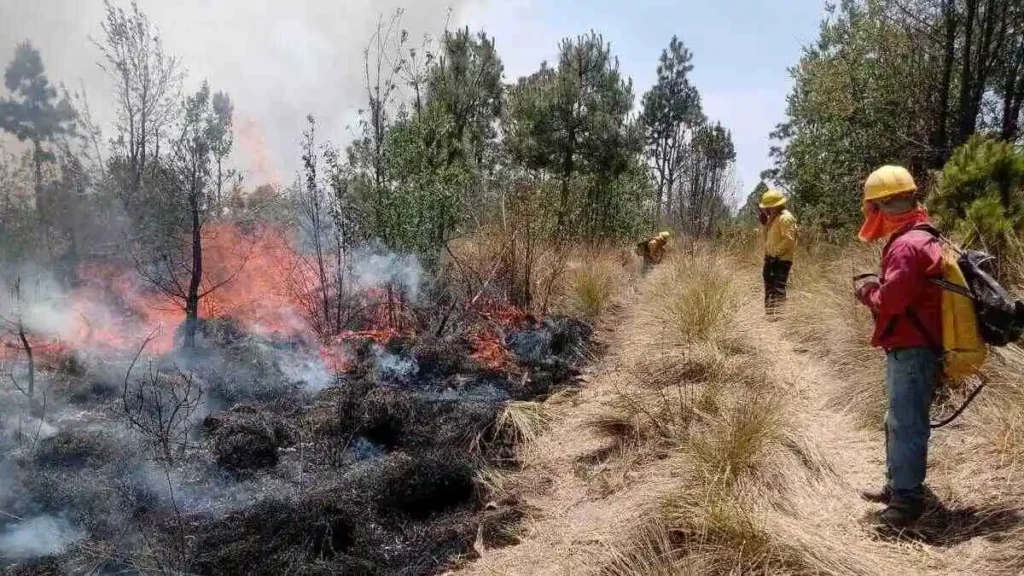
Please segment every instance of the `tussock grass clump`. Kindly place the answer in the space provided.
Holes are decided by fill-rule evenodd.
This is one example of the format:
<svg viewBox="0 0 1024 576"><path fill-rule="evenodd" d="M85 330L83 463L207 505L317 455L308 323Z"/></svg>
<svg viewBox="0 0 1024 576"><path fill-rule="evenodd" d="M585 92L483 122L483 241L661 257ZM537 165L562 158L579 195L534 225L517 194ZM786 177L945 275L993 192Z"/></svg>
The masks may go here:
<svg viewBox="0 0 1024 576"><path fill-rule="evenodd" d="M755 474L767 464L765 460L768 447L781 442L784 423L782 403L778 397L760 395L742 397L725 417L713 423L706 433L696 437L691 444L694 470L702 477L709 479L720 479L728 485L742 478Z"/></svg>
<svg viewBox="0 0 1024 576"><path fill-rule="evenodd" d="M494 426L497 434L509 434L516 446L523 447L530 446L547 427L548 423L543 405L537 402L523 401L512 401L505 405L499 413Z"/></svg>
<svg viewBox="0 0 1024 576"><path fill-rule="evenodd" d="M734 276L727 268L726 263L712 254L699 251L691 255L680 257L670 262L667 278L663 278L652 288L649 299L653 304L650 308L655 320L661 324L666 343L683 346L698 342L720 342L729 338L728 329L735 313L737 300L734 288Z"/></svg>
<svg viewBox="0 0 1024 576"><path fill-rule="evenodd" d="M560 298L557 308L561 312L593 323L607 310L613 299L621 290L628 278L628 264L624 264L621 255L612 250L590 250L581 253L570 262L565 284L562 288L563 294Z"/></svg>
<svg viewBox="0 0 1024 576"><path fill-rule="evenodd" d="M734 492L705 492L684 490L665 501L662 512L664 521L672 527L671 534L674 544L683 554L677 564L694 557L701 557L709 573L730 573L737 570L743 573L768 572L768 568L777 563L775 545L769 534L759 522L749 502L744 502L739 494Z"/></svg>
<svg viewBox="0 0 1024 576"><path fill-rule="evenodd" d="M788 384L772 371L773 361L759 343L764 336L750 320L752 306L761 302L743 296L750 288L736 272L738 262L734 256L699 248L691 255L678 257L656 272L643 296L650 304L640 311L640 329L628 343L616 391L590 423L595 429L652 453L668 455L669 476L679 481L621 545L613 548L601 567L602 574L774 573L807 571L799 553L775 537L764 519L764 501L786 500L792 479L818 476L828 466L790 430Z"/></svg>
<svg viewBox="0 0 1024 576"><path fill-rule="evenodd" d="M691 481L662 502L659 510L622 545L613 547L602 573L612 575L641 574L803 574L824 573L816 569L812 553L780 536L763 505L758 504L766 495L749 486L742 489L722 489L722 485L709 485Z"/></svg>
<svg viewBox="0 0 1024 576"><path fill-rule="evenodd" d="M985 368L987 387L970 407L960 416L957 441L949 447L962 453L948 460L948 466L941 464L942 472L952 475L968 494L988 494L986 505L997 505L1003 507L1024 508L1024 351L1017 344L1006 347L994 349ZM967 389L958 390L951 403L959 405ZM999 490L992 490L990 486L994 482Z"/></svg>
<svg viewBox="0 0 1024 576"><path fill-rule="evenodd" d="M471 440L469 446L470 453L476 455L487 455L497 466L521 465L525 457L532 450L532 445L549 424L543 405L537 402L525 401L511 401L502 406L497 412L492 423L478 432Z"/></svg>
<svg viewBox="0 0 1024 576"><path fill-rule="evenodd" d="M706 346L697 345L681 351L671 351L638 361L627 368L628 376L640 387L656 390L672 387L688 386L697 383L705 383L719 381L730 369L730 359L715 346Z"/></svg>
<svg viewBox="0 0 1024 576"><path fill-rule="evenodd" d="M718 389L714 387L688 388L678 387L673 389L663 389L654 391L632 390L620 390L606 402L598 412L590 418L590 426L599 433L623 443L657 451L681 444L689 438L692 424L704 416L697 406L717 407L717 399L707 398L712 394L717 394Z"/></svg>
<svg viewBox="0 0 1024 576"><path fill-rule="evenodd" d="M697 572L682 572L678 569L679 553L667 528L661 522L653 521L640 529L624 546L611 548L607 562L600 572L601 576L677 576L681 574L693 574Z"/></svg>

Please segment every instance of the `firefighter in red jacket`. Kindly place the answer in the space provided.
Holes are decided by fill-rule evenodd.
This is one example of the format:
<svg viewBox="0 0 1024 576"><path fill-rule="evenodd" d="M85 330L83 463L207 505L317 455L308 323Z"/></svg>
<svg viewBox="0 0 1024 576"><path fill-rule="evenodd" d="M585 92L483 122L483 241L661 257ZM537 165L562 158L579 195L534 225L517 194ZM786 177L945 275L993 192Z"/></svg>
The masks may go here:
<svg viewBox="0 0 1024 576"><path fill-rule="evenodd" d="M935 384L940 376L942 352L941 288L928 280L942 275L942 250L936 238L926 230L930 223L927 212L918 201L916 184L907 169L896 166L883 166L870 175L864 186L864 222L858 237L865 242L885 241L879 276L858 279L855 296L874 313L875 323L872 345L884 349L887 355L886 377L888 404L885 426L887 482L880 491L863 491L863 498L888 505L881 514L881 521L895 527L903 527L917 520L924 508L927 449L930 432L929 415Z"/></svg>

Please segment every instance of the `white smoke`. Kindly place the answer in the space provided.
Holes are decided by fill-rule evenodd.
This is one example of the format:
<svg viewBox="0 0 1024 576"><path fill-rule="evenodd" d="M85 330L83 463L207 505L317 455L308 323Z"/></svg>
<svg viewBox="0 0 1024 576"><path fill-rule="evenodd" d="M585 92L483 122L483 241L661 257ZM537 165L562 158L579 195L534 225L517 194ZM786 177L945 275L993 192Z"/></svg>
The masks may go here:
<svg viewBox="0 0 1024 576"><path fill-rule="evenodd" d="M322 390L331 383L333 376L321 358L308 355L302 356L295 354L284 354L279 358L278 366L285 377L294 382L302 382L305 386L314 391Z"/></svg>
<svg viewBox="0 0 1024 576"><path fill-rule="evenodd" d="M63 518L51 516L39 516L9 525L0 535L0 556L17 560L59 553L67 546L83 538L82 532L71 525L68 521Z"/></svg>
<svg viewBox="0 0 1024 576"><path fill-rule="evenodd" d="M375 346L373 350L375 361L374 368L380 378L387 380L406 380L416 375L419 371L419 367L415 359L403 357L390 353L380 346Z"/></svg>
<svg viewBox="0 0 1024 576"><path fill-rule="evenodd" d="M413 303L417 302L424 277L423 269L415 255L406 255L396 254L392 252L380 253L370 248L365 248L356 252L352 270L352 282L356 290L361 291L383 288L390 285L401 290Z"/></svg>
<svg viewBox="0 0 1024 576"><path fill-rule="evenodd" d="M27 332L58 336L66 336L73 325L73 311L67 306L68 298L51 275L32 266L26 266L16 270L6 271L0 279L1 290L0 295L0 321L8 331L14 330L17 323L21 322Z"/></svg>
<svg viewBox="0 0 1024 576"><path fill-rule="evenodd" d="M52 273L32 264L25 264L19 267L6 269L0 277L0 336L19 348L17 332L19 323L31 341L54 345L58 340L73 344L78 351L84 351L90 334L94 332L113 331L127 340L141 343L147 335L141 325L124 325L123 316L116 313L102 301L103 295L93 288L78 290L73 295L65 289ZM126 274L121 283L135 290L140 290L141 279Z"/></svg>
<svg viewBox="0 0 1024 576"><path fill-rule="evenodd" d="M419 47L424 34L438 36L447 24L458 26L469 0L345 0L293 0L285 3L273 0L137 0L141 9L159 29L168 53L178 56L189 71L189 87L194 87L205 78L214 90L226 90L234 101L236 113L236 164L259 184L293 173L299 166L300 154L298 146L307 113L317 117L322 137L340 143L349 137L355 111L365 106L363 53L382 16L385 25L399 7L406 11L394 34L407 28L410 47ZM39 49L52 82L63 82L73 89L84 83L95 116L105 123L105 136L111 136L110 125L115 116L109 81L96 64L102 56L89 38L102 39L103 0L0 0L0 68L10 61L17 43L29 39ZM128 8L130 0L112 0L115 6Z"/></svg>

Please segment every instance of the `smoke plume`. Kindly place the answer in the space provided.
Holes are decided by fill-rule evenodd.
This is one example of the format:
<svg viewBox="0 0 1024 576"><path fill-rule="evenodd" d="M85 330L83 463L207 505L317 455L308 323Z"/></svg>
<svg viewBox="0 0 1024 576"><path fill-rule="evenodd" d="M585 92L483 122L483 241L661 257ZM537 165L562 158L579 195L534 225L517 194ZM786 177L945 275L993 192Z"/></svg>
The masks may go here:
<svg viewBox="0 0 1024 576"><path fill-rule="evenodd" d="M76 529L65 519L52 516L41 516L25 520L9 526L0 534L0 555L13 559L23 559L58 553L66 546L84 537L80 531Z"/></svg>
<svg viewBox="0 0 1024 576"><path fill-rule="evenodd" d="M289 2L270 0L178 0L139 0L138 5L160 29L167 51L178 56L188 69L190 88L207 78L214 89L227 91L235 103L241 139L234 155L239 167L256 177L270 180L293 173L299 165L298 143L307 113L315 115L325 137L339 143L347 139L354 112L365 105L363 53L381 16L385 21L399 8L406 10L400 27L408 30L411 45L417 46L425 33L437 36L444 28L452 8L451 23L457 23L469 0L426 0L403 2L396 0L297 0ZM96 64L101 55L88 38L102 38L103 0L51 0L43 2L0 0L0 63L7 65L17 43L29 39L39 48L52 81L62 81L72 88L85 84L97 117L107 124L114 119L110 85ZM128 0L114 0L115 5L128 7Z"/></svg>

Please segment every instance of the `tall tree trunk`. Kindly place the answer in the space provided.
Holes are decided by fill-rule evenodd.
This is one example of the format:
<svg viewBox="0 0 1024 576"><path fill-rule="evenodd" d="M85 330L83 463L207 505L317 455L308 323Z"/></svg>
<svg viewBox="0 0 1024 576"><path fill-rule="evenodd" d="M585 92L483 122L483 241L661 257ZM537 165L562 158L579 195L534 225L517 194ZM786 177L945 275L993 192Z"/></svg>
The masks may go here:
<svg viewBox="0 0 1024 576"><path fill-rule="evenodd" d="M203 266L200 210L198 193L194 191L190 196L190 202L192 237L192 266L188 292L186 297L185 348L189 350L194 350L196 346L196 337L198 329L198 318L200 294Z"/></svg>
<svg viewBox="0 0 1024 576"><path fill-rule="evenodd" d="M955 56L957 23L955 7L955 0L944 0L942 12L945 29L945 34L941 77L938 92L938 110L931 143L932 152L930 166L934 169L939 169L944 165L949 156L948 126L949 118L949 101Z"/></svg>
<svg viewBox="0 0 1024 576"><path fill-rule="evenodd" d="M557 220L557 230L562 233L567 222L570 194L570 183L574 170L574 154L575 148L576 130L574 125L570 124L563 159L559 210Z"/></svg>
<svg viewBox="0 0 1024 576"><path fill-rule="evenodd" d="M971 87L970 106L965 127L968 136L976 131L978 118L980 114L982 101L985 93L989 86L989 77L993 67L993 60L998 57L1006 34L1007 21L1005 17L1007 2L1002 2L1002 10L997 9L997 0L987 0L974 70L974 81Z"/></svg>
<svg viewBox="0 0 1024 576"><path fill-rule="evenodd" d="M958 107L958 129L956 142L958 146L966 141L970 136L972 120L971 115L971 97L974 79L972 71L973 59L973 48L976 18L979 0L965 0L965 17L963 39L963 47L961 57L961 68Z"/></svg>
<svg viewBox="0 0 1024 576"><path fill-rule="evenodd" d="M1016 48L1012 57L1008 63L1003 86L1003 97L1001 131L1001 138L1009 142L1015 142L1019 129L1019 121L1022 100L1024 100L1024 40L1017 38L1016 43Z"/></svg>
<svg viewBox="0 0 1024 576"><path fill-rule="evenodd" d="M331 283L326 264L319 223L314 226L314 246L317 263L320 287L323 319L323 331L322 336L326 337L331 325L330 283Z"/></svg>
<svg viewBox="0 0 1024 576"><path fill-rule="evenodd" d="M26 336L23 324L19 318L18 327L18 335L27 357L28 367L28 380L27 395L31 400L34 396L35 378L35 371L33 351L31 346Z"/></svg>
<svg viewBox="0 0 1024 576"><path fill-rule="evenodd" d="M337 237L336 257L335 292L335 317L333 334L339 334L343 328L342 324L343 320L342 316L345 272L345 254L343 237Z"/></svg>

